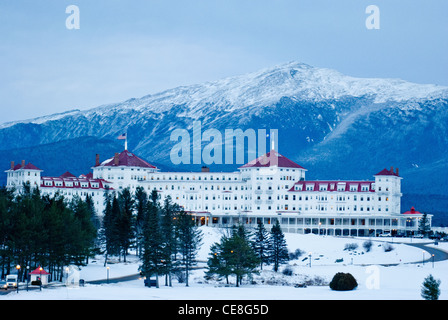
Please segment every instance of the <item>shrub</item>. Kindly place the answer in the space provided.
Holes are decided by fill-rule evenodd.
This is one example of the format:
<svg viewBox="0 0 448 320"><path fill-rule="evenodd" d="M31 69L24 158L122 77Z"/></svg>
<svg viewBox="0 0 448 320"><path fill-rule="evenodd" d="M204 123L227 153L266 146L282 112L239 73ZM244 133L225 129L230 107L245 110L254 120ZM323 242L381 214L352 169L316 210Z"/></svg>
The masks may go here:
<svg viewBox="0 0 448 320"><path fill-rule="evenodd" d="M338 272L340 273L336 273L329 285L332 290L341 291L346 291L355 289L358 285L356 280L350 273L346 273Z"/></svg>
<svg viewBox="0 0 448 320"><path fill-rule="evenodd" d="M383 246L384 252L389 252L393 250L394 250L394 248L391 244L387 243L384 243Z"/></svg>
<svg viewBox="0 0 448 320"><path fill-rule="evenodd" d="M284 268L282 272L284 276L285 275L288 276L292 276L293 272L293 270L288 266Z"/></svg>
<svg viewBox="0 0 448 320"><path fill-rule="evenodd" d="M351 250L356 250L358 248L358 244L356 243L349 243L345 244L345 246L344 250L353 251Z"/></svg>
<svg viewBox="0 0 448 320"><path fill-rule="evenodd" d="M293 252L290 252L289 255L290 260L294 260L299 258L300 256L304 254L304 251L300 250L301 249L297 249Z"/></svg>
<svg viewBox="0 0 448 320"><path fill-rule="evenodd" d="M371 240L368 240L363 243L363 248L364 248L366 252L370 252L371 249L373 244Z"/></svg>

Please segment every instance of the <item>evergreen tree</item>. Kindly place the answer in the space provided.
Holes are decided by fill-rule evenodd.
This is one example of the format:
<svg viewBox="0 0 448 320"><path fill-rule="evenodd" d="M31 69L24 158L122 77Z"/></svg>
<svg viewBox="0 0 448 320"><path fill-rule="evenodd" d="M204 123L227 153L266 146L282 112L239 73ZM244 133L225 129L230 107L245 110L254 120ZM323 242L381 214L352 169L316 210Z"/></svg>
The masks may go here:
<svg viewBox="0 0 448 320"><path fill-rule="evenodd" d="M237 226L239 227L233 228L231 237L227 237L223 236L220 243L216 243L211 246L211 251L208 263L208 267L207 278L214 274L218 274L220 276L225 276L228 283L228 275L236 275L236 286L239 287L244 276L246 275L250 275L256 272L256 268L259 262L255 252L249 243L247 233L242 225Z"/></svg>
<svg viewBox="0 0 448 320"><path fill-rule="evenodd" d="M239 225L232 235L229 242L227 243L228 247L227 248L231 250L230 253L230 265L232 268L232 274L235 274L236 278L236 286L238 287L241 283L242 280L245 275L250 275L256 272L255 270L259 262L255 252L251 246L248 238L247 234L243 225Z"/></svg>
<svg viewBox="0 0 448 320"><path fill-rule="evenodd" d="M13 199L14 199L12 191L10 191L4 187L0 187L0 257L1 269L0 278L4 279L6 275L5 268L8 261L10 261L12 256L9 244L9 236L12 232L12 215Z"/></svg>
<svg viewBox="0 0 448 320"><path fill-rule="evenodd" d="M78 241L76 241L82 249L77 253L80 260L83 256L87 258L93 255L93 250L97 236L98 229L94 224L96 221L94 216L96 215L94 210L91 204L91 198L87 195L85 202L78 196L74 196L71 202L71 209L74 214L74 223L80 224L79 225ZM81 250L87 250L84 252Z"/></svg>
<svg viewBox="0 0 448 320"><path fill-rule="evenodd" d="M91 252L96 233L91 221L88 204L80 199L76 199L71 203L67 203L63 196L57 194L52 197L48 195L41 196L38 188L31 188L29 184L25 184L19 193L13 194L8 191L0 189L0 248L3 274L11 274L11 266L20 265L24 267L19 270L19 280L23 281L26 274L26 265L33 269L40 265L50 272L53 280L62 280L64 266L71 264L82 265Z"/></svg>
<svg viewBox="0 0 448 320"><path fill-rule="evenodd" d="M220 280L220 277L225 277L226 281L226 284L229 284L229 277L232 273L229 262L230 259L229 250L226 249L229 238L225 236L221 236L220 242L211 244L209 256L207 263L207 269L205 277L207 279L212 279L214 275L218 275L218 280Z"/></svg>
<svg viewBox="0 0 448 320"><path fill-rule="evenodd" d="M263 263L269 263L270 252L271 244L271 239L269 233L265 228L260 218L257 224L257 227L253 235L252 244L254 250L260 262L260 268L262 271Z"/></svg>
<svg viewBox="0 0 448 320"><path fill-rule="evenodd" d="M427 277L426 277L422 285L421 292L421 296L426 300L438 300L440 293L440 285L441 281L435 279L431 274Z"/></svg>
<svg viewBox="0 0 448 320"><path fill-rule="evenodd" d="M105 195L105 206L103 220L103 239L105 247L105 266L109 255L119 255L120 251L119 249L118 232L118 218L120 211L118 201L115 195Z"/></svg>
<svg viewBox="0 0 448 320"><path fill-rule="evenodd" d="M144 234L143 249L142 264L140 268L141 272L148 278L155 274L156 278L156 287L159 288L159 283L158 279L159 275L163 273L165 266L164 262L165 254L165 250L163 241L160 217L160 208L159 208L157 191L153 190L150 197L151 200L147 203L146 209L143 236Z"/></svg>
<svg viewBox="0 0 448 320"><path fill-rule="evenodd" d="M136 213L135 224L136 251L138 256L141 257L141 251L143 239L143 227L145 219L145 209L148 200L148 196L143 187L138 186L134 194L134 205Z"/></svg>
<svg viewBox="0 0 448 320"><path fill-rule="evenodd" d="M179 207L172 202L169 195L164 201L163 207L161 209L161 225L162 241L164 244L164 256L165 272L166 278L165 285L173 286L172 285L171 273L175 270L175 265L177 249L177 239L175 234L174 223L175 214L179 211Z"/></svg>
<svg viewBox="0 0 448 320"><path fill-rule="evenodd" d="M117 219L118 229L118 233L120 250L124 258L125 263L128 252L128 250L131 245L134 238L133 220L133 216L134 200L129 188L125 188L119 193L118 197L119 207L119 211Z"/></svg>
<svg viewBox="0 0 448 320"><path fill-rule="evenodd" d="M279 268L279 265L285 263L289 260L289 256L284 235L282 231L278 220L277 219L271 230L270 237L271 235L271 253L270 260L274 265L273 270L277 272Z"/></svg>
<svg viewBox="0 0 448 320"><path fill-rule="evenodd" d="M202 238L202 232L203 231L199 230L191 216L191 215L182 210L178 214L176 217L177 221L176 226L176 233L178 241L179 251L182 257L181 264L185 268L186 282L186 286L190 285L189 284L189 272L191 267L196 264L196 256L201 244Z"/></svg>
<svg viewBox="0 0 448 320"><path fill-rule="evenodd" d="M87 207L90 214L90 219L93 227L96 231L97 234L98 232L101 227L101 222L99 217L96 211L94 201L92 197L93 196L87 195L85 201ZM96 239L98 238L97 236Z"/></svg>
<svg viewBox="0 0 448 320"><path fill-rule="evenodd" d="M430 222L428 218L426 213L424 213L422 217L419 221L418 229L419 233L426 237L430 234L431 231Z"/></svg>

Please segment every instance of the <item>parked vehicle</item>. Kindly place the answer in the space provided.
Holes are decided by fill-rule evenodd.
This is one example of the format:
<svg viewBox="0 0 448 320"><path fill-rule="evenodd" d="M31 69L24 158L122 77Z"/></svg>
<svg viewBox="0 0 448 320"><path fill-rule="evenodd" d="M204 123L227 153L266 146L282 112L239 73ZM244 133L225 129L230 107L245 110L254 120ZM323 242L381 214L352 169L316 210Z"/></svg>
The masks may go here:
<svg viewBox="0 0 448 320"><path fill-rule="evenodd" d="M7 290L8 288L7 282L5 281L0 281L0 289L3 289Z"/></svg>
<svg viewBox="0 0 448 320"><path fill-rule="evenodd" d="M7 275L6 278L7 287L10 287L17 288L18 284L18 276L16 275Z"/></svg>

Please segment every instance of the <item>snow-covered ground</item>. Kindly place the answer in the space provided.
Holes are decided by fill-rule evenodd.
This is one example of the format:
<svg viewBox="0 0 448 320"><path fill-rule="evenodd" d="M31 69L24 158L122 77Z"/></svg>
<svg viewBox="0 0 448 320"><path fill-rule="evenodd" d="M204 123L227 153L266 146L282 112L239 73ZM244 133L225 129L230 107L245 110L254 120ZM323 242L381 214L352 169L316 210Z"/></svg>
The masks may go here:
<svg viewBox="0 0 448 320"><path fill-rule="evenodd" d="M164 286L164 278L160 279L160 289L144 287L142 279L115 283L97 285L87 284L83 287L53 286L40 290L14 292L1 296L0 299L56 299L61 300L70 299L83 300L96 299L119 300L127 299L138 300L142 299L185 300L268 300L344 299L421 300L420 289L424 278L430 274L441 281L441 292L440 299L448 300L448 261L421 263L422 259L426 259L430 256L428 252L397 242L410 241L410 239L396 238L392 244L393 250L386 252L382 244L393 239L372 238L373 245L370 252L364 251L363 244L368 238L349 238L308 235L285 234L289 252L299 249L304 253L297 259L290 261L287 267L292 270L292 275L285 275L281 272L274 273L271 266L265 266L259 275L254 275L250 281L246 280L241 287L236 288L232 276L230 286L226 286L224 281L205 281L204 276L205 269L194 270L190 277L190 287L174 279L172 288ZM90 261L89 265L81 269L79 276L87 281L91 280L106 279L108 269L110 279L138 273L139 260L134 256L130 256L127 263L118 263L109 264L109 269L104 268L102 257ZM354 291L342 292L333 291L327 286L336 272L350 272L357 280L358 286ZM204 238L202 247L199 254L200 265L205 265L210 245L220 239L222 233L219 229L202 227ZM346 244L358 244L358 248L350 251L344 249ZM448 243L440 243L437 248L448 251ZM306 284L306 287L296 287L297 284ZM413 244L422 240L412 239ZM311 255L311 267L309 263Z"/></svg>

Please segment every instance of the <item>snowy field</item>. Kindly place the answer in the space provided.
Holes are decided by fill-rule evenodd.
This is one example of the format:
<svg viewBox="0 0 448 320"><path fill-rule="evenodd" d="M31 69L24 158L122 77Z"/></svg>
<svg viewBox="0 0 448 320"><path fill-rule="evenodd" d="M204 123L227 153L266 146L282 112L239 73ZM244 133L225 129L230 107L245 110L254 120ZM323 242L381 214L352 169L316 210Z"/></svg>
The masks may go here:
<svg viewBox="0 0 448 320"><path fill-rule="evenodd" d="M376 300L421 300L420 289L424 278L430 274L441 281L441 292L440 299L448 300L448 261L421 263L422 259L429 259L429 253L399 242L411 240L400 238L372 238L373 245L370 252L364 251L363 244L368 238L348 238L310 235L284 234L290 252L300 249L303 253L298 259L292 260L277 273L272 271L272 266L264 266L263 271L250 280L246 280L240 288L235 287L234 277L230 277L231 286L226 286L225 281L205 281L204 276L205 269L201 268L193 271L190 277L190 287L174 279L172 288L165 286L164 277L160 278L160 289L144 287L142 279L115 283L97 285L87 284L83 287L73 287L57 286L44 288L42 292L38 290L13 292L0 296L1 300L15 299L32 300L64 300L68 299L81 300L210 300ZM336 272L350 272L356 279L359 285L355 290L347 292L337 292L330 289L328 284ZM80 270L80 277L87 281L92 280L107 279L107 270L104 266L102 257L98 257ZM130 256L127 263L117 262L109 265L109 277L114 278L138 273L139 263L135 256ZM222 232L218 229L202 227L204 238L202 247L199 253L200 266L204 266L209 252L210 245L220 239ZM344 250L346 244L358 244L355 250ZM386 253L384 245L386 241L394 248ZM440 243L438 248L448 251L448 243ZM292 275L284 275L281 271L286 267L291 270ZM411 239L413 243L422 242L422 240Z"/></svg>

